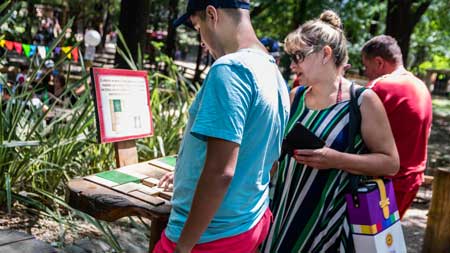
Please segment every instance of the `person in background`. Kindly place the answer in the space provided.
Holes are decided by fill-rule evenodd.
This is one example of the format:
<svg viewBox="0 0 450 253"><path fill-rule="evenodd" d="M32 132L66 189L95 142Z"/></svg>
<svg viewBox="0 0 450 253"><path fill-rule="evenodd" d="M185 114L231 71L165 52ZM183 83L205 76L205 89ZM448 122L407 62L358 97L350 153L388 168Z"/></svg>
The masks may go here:
<svg viewBox="0 0 450 253"><path fill-rule="evenodd" d="M36 95L31 85L22 85L18 86L13 100L12 103L15 103L17 100L26 105L28 109L33 110L39 110L45 113L49 110L49 107L42 102L40 98Z"/></svg>
<svg viewBox="0 0 450 253"><path fill-rule="evenodd" d="M23 86L27 80L28 69L29 69L28 65L24 64L20 66L20 72L16 75L15 82L15 83L12 88L12 92L15 93L15 92L19 86Z"/></svg>
<svg viewBox="0 0 450 253"><path fill-rule="evenodd" d="M34 83L34 87L37 93L37 96L41 99L44 104L49 105L50 105L49 94L49 93L53 87L49 84L54 81L53 80L55 72L55 68L54 61L50 59L44 62L44 68L38 71L37 75L36 76L36 80Z"/></svg>
<svg viewBox="0 0 450 253"><path fill-rule="evenodd" d="M362 49L362 61L365 67L365 75L371 80L366 86L370 88L377 94L383 103L387 113L399 154L400 160L400 169L398 173L392 177L400 217L403 217L406 211L410 206L419 189L420 186L424 179L424 172L426 168L428 140L432 121L432 106L430 93L423 82L405 69L403 65L402 54L397 42L393 37L385 35L381 35L373 38L365 43Z"/></svg>
<svg viewBox="0 0 450 253"><path fill-rule="evenodd" d="M280 48L279 43L278 41L268 37L264 37L260 39L260 41L264 46L269 53L269 54L273 56L276 61L277 65L279 65L280 61L280 56L281 58L280 52Z"/></svg>
<svg viewBox="0 0 450 253"><path fill-rule="evenodd" d="M363 90L358 100L361 114L361 127L354 139L349 141L349 115L351 82L342 76L348 59L347 44L340 18L335 12L328 10L322 13L319 19L310 20L288 35L285 41L285 50L291 57L291 69L300 79L300 83L307 84L291 90L291 113L286 133L291 132L299 123L325 142L325 147L318 149L300 149L281 157L280 164L273 181L274 187L271 209L274 215L274 221L267 239L263 246L263 252L352 252L354 248L346 212L346 202L344 197L348 190L350 174L374 176L394 175L398 170L398 155L385 111L381 102L375 93L369 89L359 88ZM355 147L356 154L345 153L351 147ZM366 154L362 154L365 145L370 152Z"/></svg>
<svg viewBox="0 0 450 253"><path fill-rule="evenodd" d="M186 14L176 21L174 26L184 23L192 26L200 33L202 44L216 60L212 66L201 88L189 110L189 119L178 155L175 171L172 208L168 224L153 252L180 252L215 253L222 252L245 253L255 252L266 236L270 225L271 215L269 208L269 192L270 170L279 157L283 136L289 113L289 97L285 83L274 59L259 41L251 24L249 8L249 1L223 0L189 0Z"/></svg>
<svg viewBox="0 0 450 253"><path fill-rule="evenodd" d="M25 65L25 64L20 67L20 72L17 74L16 79L16 85L23 85L27 79L28 69L29 69L28 65Z"/></svg>

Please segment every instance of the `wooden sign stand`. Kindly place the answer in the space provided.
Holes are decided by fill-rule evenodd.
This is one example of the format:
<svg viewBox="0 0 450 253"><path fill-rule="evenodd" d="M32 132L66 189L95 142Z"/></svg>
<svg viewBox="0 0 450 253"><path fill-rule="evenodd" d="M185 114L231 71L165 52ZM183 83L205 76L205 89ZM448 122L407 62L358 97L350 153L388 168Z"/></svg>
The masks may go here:
<svg viewBox="0 0 450 253"><path fill-rule="evenodd" d="M153 128L148 80L146 71L135 71L119 69L111 69L91 68L91 78L93 85L93 91L99 143L114 143L116 169L135 164L139 167L138 162L138 154L135 139L148 137L153 135ZM113 190L82 179L77 179L69 182L69 203L86 211L97 218L112 221L125 215L140 215L152 220L149 247L151 253L167 223L171 206L166 202L162 205L149 205L139 200L122 196ZM103 205L102 198L107 204L102 211L86 209L85 207ZM99 198L99 192L108 192L112 192ZM93 194L96 198L90 198Z"/></svg>
<svg viewBox="0 0 450 253"><path fill-rule="evenodd" d="M114 144L115 156L116 164L116 168L118 168L133 164L137 164L138 162L138 156L136 144L135 140L127 140L125 141L115 142Z"/></svg>

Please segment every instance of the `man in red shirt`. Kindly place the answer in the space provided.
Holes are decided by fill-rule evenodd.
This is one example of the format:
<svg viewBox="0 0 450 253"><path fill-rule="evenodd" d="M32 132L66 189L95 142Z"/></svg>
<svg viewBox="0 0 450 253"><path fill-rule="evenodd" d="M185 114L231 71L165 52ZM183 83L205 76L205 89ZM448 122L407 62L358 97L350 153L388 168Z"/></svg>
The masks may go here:
<svg viewBox="0 0 450 253"><path fill-rule="evenodd" d="M375 91L383 103L386 110L399 154L400 160L400 169L398 173L392 177L398 207L401 218L411 204L418 191L419 187L423 181L426 166L428 138L430 133L432 118L432 110L431 97L427 88L423 82L405 69L403 65L402 54L396 40L390 36L382 35L373 38L364 44L362 51L362 60L365 67L365 74L371 81L366 85Z"/></svg>

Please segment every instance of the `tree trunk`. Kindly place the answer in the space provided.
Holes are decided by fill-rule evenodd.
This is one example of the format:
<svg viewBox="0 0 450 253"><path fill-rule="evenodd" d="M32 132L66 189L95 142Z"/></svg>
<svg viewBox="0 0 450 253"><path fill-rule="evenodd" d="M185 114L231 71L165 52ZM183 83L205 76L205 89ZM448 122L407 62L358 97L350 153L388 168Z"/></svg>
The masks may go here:
<svg viewBox="0 0 450 253"><path fill-rule="evenodd" d="M99 45L102 51L105 45L106 39L107 34L110 32L109 22L110 24L110 13L109 8L110 2L111 1L107 0L104 6L105 10L103 18L103 32L100 45Z"/></svg>
<svg viewBox="0 0 450 253"><path fill-rule="evenodd" d="M433 194L430 208L428 216L428 220L422 252L424 253L445 252L450 252L450 190L449 192L450 184L450 170L441 168L436 170L433 181Z"/></svg>
<svg viewBox="0 0 450 253"><path fill-rule="evenodd" d="M172 24L173 20L177 19L178 13L178 8L177 8L179 0L170 0L169 3L169 13L168 28L168 32L166 40L165 52L168 56L173 58L175 56L176 44L176 30Z"/></svg>
<svg viewBox="0 0 450 253"><path fill-rule="evenodd" d="M146 29L149 15L148 15L150 0L121 0L121 9L119 23L119 29L121 32L134 60L137 61L138 51L138 44L143 54L144 47L146 44ZM128 69L130 68L123 58L117 53L115 58L118 68L123 68ZM119 39L118 43L118 47L124 49L125 47Z"/></svg>
<svg viewBox="0 0 450 253"><path fill-rule="evenodd" d="M300 0L296 6L294 10L293 17L291 25L292 29L296 29L302 24L306 21L306 14L307 10L308 0Z"/></svg>
<svg viewBox="0 0 450 253"><path fill-rule="evenodd" d="M404 64L407 65L407 62L409 50L410 39L416 25L431 3L432 0L421 1L419 0L388 0L387 12L386 21L386 34L392 36L397 40L400 47L402 51ZM418 5L417 9L414 5Z"/></svg>
<svg viewBox="0 0 450 253"><path fill-rule="evenodd" d="M196 63L196 67L194 76L193 81L193 83L199 82L201 74L200 67L201 62L203 53L203 49L201 45L201 39L199 34L198 39L199 43L198 47Z"/></svg>
<svg viewBox="0 0 450 253"><path fill-rule="evenodd" d="M259 15L260 14L269 7L273 5L277 4L278 0L274 0L272 1L268 1L257 6L253 8L252 9L250 13L251 17L253 18Z"/></svg>
<svg viewBox="0 0 450 253"><path fill-rule="evenodd" d="M371 26L370 24L369 32L372 36L376 36L378 34L378 30L380 18L380 12L377 11L373 16Z"/></svg>

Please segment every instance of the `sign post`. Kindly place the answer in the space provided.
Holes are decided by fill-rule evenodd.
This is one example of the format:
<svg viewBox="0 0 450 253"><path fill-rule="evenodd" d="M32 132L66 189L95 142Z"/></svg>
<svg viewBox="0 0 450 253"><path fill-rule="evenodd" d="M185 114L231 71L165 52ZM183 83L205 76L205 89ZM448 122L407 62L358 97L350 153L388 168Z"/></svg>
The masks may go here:
<svg viewBox="0 0 450 253"><path fill-rule="evenodd" d="M109 143L114 142L115 148L116 162L117 168L138 163L138 158L135 139L153 136L153 129L147 73L144 71L137 71L117 69L111 69L91 68L91 77L93 82L98 133L98 139L99 143Z"/></svg>

